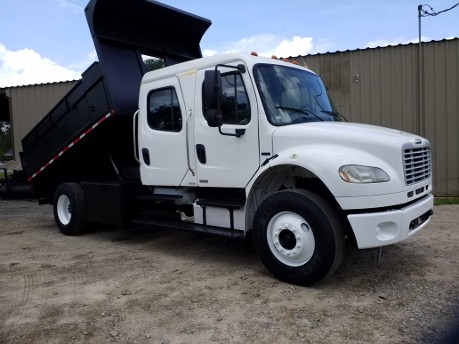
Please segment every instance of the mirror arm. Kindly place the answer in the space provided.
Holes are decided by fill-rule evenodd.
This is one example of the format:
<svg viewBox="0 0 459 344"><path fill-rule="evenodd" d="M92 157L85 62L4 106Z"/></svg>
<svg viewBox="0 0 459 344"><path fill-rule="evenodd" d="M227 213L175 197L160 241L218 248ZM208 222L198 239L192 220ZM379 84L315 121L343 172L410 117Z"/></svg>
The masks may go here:
<svg viewBox="0 0 459 344"><path fill-rule="evenodd" d="M221 130L221 126L218 127L220 135L229 136L233 136L238 138L245 134L246 129L235 129L235 133L226 133Z"/></svg>
<svg viewBox="0 0 459 344"><path fill-rule="evenodd" d="M229 68L236 69L242 74L246 72L246 68L245 65L241 64L237 65L237 66L222 64L217 64L215 67L215 71L219 70L218 69L218 67L224 67Z"/></svg>

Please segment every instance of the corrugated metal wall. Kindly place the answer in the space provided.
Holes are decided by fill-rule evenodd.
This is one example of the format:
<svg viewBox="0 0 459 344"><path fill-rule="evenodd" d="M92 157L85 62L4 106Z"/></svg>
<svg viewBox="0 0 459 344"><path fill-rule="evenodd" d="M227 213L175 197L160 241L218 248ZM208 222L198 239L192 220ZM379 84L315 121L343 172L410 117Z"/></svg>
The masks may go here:
<svg viewBox="0 0 459 344"><path fill-rule="evenodd" d="M21 142L22 138L42 119L77 82L77 81L64 82L15 87L6 89L6 94L9 99L11 118L11 124L13 135L13 148L14 160L20 161L19 153L22 149Z"/></svg>
<svg viewBox="0 0 459 344"><path fill-rule="evenodd" d="M351 51L321 54L290 58L306 65L321 76L339 110L351 121L385 126L422 135L431 141L433 150L434 193L439 196L459 196L459 39L435 41L422 44L421 74L418 69L418 44L402 45Z"/></svg>
<svg viewBox="0 0 459 344"><path fill-rule="evenodd" d="M434 42L424 48L424 74L423 103L425 122L425 135L434 143L434 172L437 194L459 196L459 39L451 41Z"/></svg>

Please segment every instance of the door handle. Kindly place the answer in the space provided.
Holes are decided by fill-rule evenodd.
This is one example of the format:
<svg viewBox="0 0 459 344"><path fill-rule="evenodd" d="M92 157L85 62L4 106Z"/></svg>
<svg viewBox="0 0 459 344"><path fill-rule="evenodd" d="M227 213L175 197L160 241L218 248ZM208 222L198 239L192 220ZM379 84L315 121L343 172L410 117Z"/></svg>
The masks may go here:
<svg viewBox="0 0 459 344"><path fill-rule="evenodd" d="M142 156L144 161L146 165L150 165L150 159L149 150L146 148L142 148Z"/></svg>
<svg viewBox="0 0 459 344"><path fill-rule="evenodd" d="M199 162L203 164L206 164L206 155L205 146L201 144L197 144L196 147L196 151Z"/></svg>
<svg viewBox="0 0 459 344"><path fill-rule="evenodd" d="M140 162L138 154L137 131L137 121L139 110L138 110L134 113L133 118L133 139L134 157L135 159L139 164Z"/></svg>

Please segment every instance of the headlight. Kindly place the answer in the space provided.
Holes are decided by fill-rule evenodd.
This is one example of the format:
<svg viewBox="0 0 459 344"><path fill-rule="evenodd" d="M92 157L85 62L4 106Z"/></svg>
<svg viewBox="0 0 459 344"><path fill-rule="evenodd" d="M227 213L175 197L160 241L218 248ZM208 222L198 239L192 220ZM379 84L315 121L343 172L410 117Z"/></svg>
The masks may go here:
<svg viewBox="0 0 459 344"><path fill-rule="evenodd" d="M390 180L389 175L383 170L379 168L375 167L366 166L358 165L345 165L340 167L339 172L340 176L345 182L352 183L375 183L386 182Z"/></svg>

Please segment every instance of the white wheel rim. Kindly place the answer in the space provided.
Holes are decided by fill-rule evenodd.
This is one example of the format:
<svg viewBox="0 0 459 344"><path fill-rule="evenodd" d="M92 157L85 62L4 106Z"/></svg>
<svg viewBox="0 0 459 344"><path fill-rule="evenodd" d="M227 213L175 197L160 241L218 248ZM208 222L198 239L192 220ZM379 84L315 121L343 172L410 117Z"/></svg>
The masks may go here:
<svg viewBox="0 0 459 344"><path fill-rule="evenodd" d="M315 241L313 232L307 221L301 216L293 212L286 211L276 214L270 221L267 230L267 234L268 244L271 251L277 259L288 266L297 267L307 263L311 258L315 249Z"/></svg>
<svg viewBox="0 0 459 344"><path fill-rule="evenodd" d="M71 206L70 199L65 195L60 195L58 199L57 206L57 213L59 220L63 225L67 225L70 222L71 218Z"/></svg>

